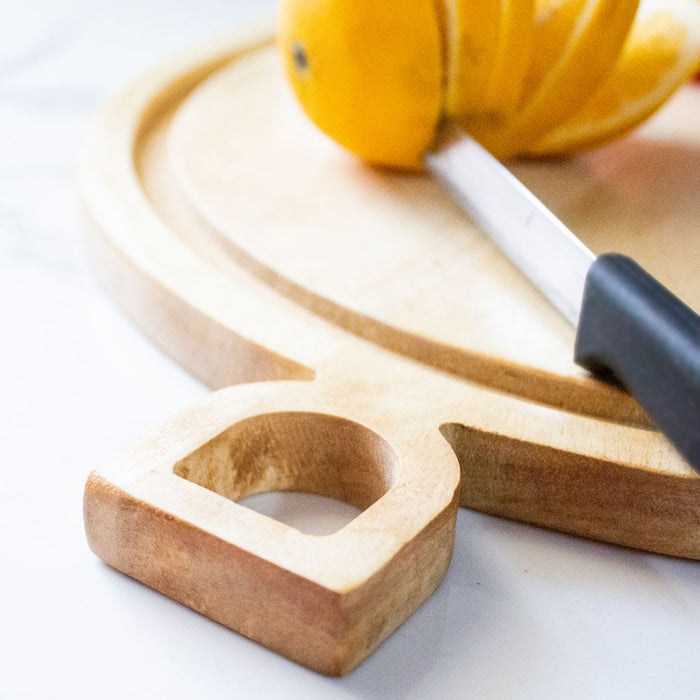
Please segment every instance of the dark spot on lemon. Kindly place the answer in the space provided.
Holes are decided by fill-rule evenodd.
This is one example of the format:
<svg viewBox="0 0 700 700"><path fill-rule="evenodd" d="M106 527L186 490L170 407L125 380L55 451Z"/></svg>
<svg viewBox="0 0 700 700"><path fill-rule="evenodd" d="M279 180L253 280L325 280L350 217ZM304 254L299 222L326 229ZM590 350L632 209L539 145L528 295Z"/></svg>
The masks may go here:
<svg viewBox="0 0 700 700"><path fill-rule="evenodd" d="M294 63L297 69L301 73L307 73L309 68L309 63L308 56L303 46L300 42L293 42L291 50Z"/></svg>

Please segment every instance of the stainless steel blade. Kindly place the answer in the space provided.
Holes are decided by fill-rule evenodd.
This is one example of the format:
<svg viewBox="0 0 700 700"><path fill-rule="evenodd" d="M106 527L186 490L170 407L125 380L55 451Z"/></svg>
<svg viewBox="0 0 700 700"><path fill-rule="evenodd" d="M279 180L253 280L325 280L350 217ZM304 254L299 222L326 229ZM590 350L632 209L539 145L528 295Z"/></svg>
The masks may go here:
<svg viewBox="0 0 700 700"><path fill-rule="evenodd" d="M424 158L427 169L449 188L454 197L509 258L572 324L577 325L586 275L595 258L591 251L496 159L469 136L454 126L448 125L444 129L439 143Z"/></svg>

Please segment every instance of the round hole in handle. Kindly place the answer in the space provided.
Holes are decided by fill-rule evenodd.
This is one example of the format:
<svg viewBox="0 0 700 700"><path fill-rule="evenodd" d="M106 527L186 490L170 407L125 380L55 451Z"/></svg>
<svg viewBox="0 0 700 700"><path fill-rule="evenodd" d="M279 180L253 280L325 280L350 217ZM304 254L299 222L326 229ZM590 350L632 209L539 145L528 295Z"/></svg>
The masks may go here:
<svg viewBox="0 0 700 700"><path fill-rule="evenodd" d="M234 424L175 464L174 473L234 501L238 501L254 494L277 491L295 491L320 495L340 500L364 510L384 495L395 482L399 466L398 457L389 443L376 432L358 423L329 414L309 412L277 412L252 416Z"/></svg>
<svg viewBox="0 0 700 700"><path fill-rule="evenodd" d="M361 511L356 507L338 499L316 494L286 491L275 491L255 494L240 500L239 504L296 529L302 533L318 536L327 536L339 531L357 517Z"/></svg>

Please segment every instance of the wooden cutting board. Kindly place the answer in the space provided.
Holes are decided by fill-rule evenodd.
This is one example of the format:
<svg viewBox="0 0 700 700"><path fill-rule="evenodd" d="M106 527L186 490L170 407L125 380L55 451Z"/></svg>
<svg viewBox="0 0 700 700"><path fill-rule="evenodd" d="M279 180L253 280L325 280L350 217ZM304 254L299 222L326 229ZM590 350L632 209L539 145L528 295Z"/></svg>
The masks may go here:
<svg viewBox="0 0 700 700"><path fill-rule="evenodd" d="M119 304L152 341L213 388L263 381L221 392L94 472L85 494L90 546L110 564L301 662L328 673L345 673L395 628L438 584L450 559L456 488L462 506L627 546L700 560L700 481L626 393L592 379L571 362L574 331L429 178L370 168L335 146L308 123L286 88L268 30L211 44L163 65L111 101L97 120L85 149L81 178L95 268ZM688 87L641 131L608 147L569 160L514 163L511 170L596 252L629 253L690 305L700 309L700 196L700 88ZM395 564L405 585L384 589L386 620L377 628L371 607L358 612L351 643L329 633L341 651L329 659L330 638L309 630L299 638L269 622L252 622L222 608L214 571L194 565L194 543L178 579L158 555L157 538L133 550L135 527L160 532L156 512L186 528L167 532L166 542L182 542L193 526L325 590L347 594ZM255 492L283 488L318 492L347 500L366 510L330 542L345 552L352 533L376 533L362 544L373 553L360 576L342 556L318 570L316 555L300 548L295 558L284 548L298 535L249 518L233 501ZM240 527L263 528L271 540L242 542L232 527L223 528L223 495ZM430 574L415 580L411 544L423 552ZM252 583L246 599L267 606ZM378 533L394 533L390 547Z"/></svg>

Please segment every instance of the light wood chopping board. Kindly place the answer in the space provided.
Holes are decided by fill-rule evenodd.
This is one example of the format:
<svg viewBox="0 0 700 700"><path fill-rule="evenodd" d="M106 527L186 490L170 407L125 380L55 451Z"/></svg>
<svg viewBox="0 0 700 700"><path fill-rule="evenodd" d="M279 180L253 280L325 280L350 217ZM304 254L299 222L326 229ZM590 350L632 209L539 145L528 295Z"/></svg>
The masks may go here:
<svg viewBox="0 0 700 700"><path fill-rule="evenodd" d="M405 424L442 432L454 450L461 468L460 505L577 534L658 552L700 559L700 479L655 430L628 394L594 380L572 363L574 331L428 177L372 169L341 150L308 123L286 87L268 31L252 37L227 38L162 65L107 105L92 132L83 158L82 187L91 229L90 242L97 271L114 297L145 334L183 366L214 388L268 380L305 380L343 411L343 402L392 405ZM700 308L700 121L700 89L688 86L644 129L607 147L569 160L513 163L512 171L597 253L612 251L630 254L695 309ZM269 409L274 410L276 385L269 384Z"/></svg>

